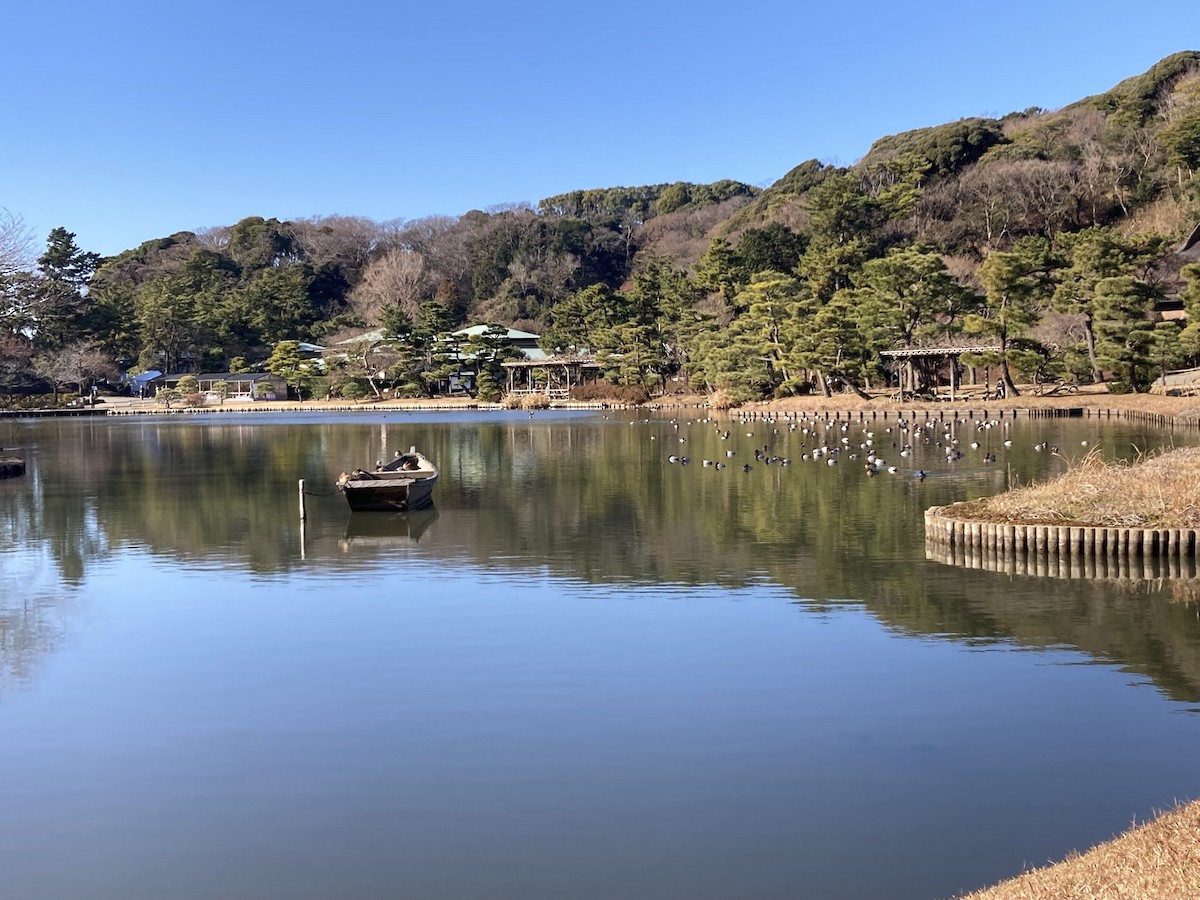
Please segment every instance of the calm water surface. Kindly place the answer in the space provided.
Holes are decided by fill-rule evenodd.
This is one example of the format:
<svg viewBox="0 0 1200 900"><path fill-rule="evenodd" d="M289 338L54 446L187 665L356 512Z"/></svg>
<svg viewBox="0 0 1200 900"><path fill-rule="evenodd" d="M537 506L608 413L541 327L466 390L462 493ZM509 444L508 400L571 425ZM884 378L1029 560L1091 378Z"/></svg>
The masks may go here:
<svg viewBox="0 0 1200 900"><path fill-rule="evenodd" d="M949 897L1106 838L1177 800L1200 796L1200 624L1189 584L1042 579L952 568L925 559L920 512L931 504L984 495L1061 469L1062 459L1032 447L1044 440L1078 456L1084 441L1120 458L1198 436L1087 422L954 429L965 458L946 464L941 426L918 439L872 422L874 448L900 471L867 478L861 426L810 433L770 425L571 414L394 414L337 417L250 415L107 421L0 422L0 445L20 447L30 473L0 487L0 895L35 898L268 898ZM339 473L413 444L442 465L435 509L412 517L348 513L340 496L309 496L307 524L297 517L297 479L323 495ZM807 448L847 438L838 466L800 460ZM762 446L794 460L787 468L753 459Z"/></svg>

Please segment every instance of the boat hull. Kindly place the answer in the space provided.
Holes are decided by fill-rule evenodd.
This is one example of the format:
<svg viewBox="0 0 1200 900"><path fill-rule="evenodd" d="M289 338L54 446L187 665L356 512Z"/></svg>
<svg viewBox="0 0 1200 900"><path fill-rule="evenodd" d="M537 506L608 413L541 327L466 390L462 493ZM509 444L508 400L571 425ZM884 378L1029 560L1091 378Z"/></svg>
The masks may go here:
<svg viewBox="0 0 1200 900"><path fill-rule="evenodd" d="M352 511L409 511L421 509L430 505L437 475L418 478L379 478L368 480L351 480L342 484L341 488Z"/></svg>
<svg viewBox="0 0 1200 900"><path fill-rule="evenodd" d="M358 468L351 474L344 473L337 479L337 487L343 492L352 511L372 511L405 512L424 508L432 504L432 493L438 477L437 467L414 447L406 454L397 453L396 458L386 465L378 465L373 472Z"/></svg>

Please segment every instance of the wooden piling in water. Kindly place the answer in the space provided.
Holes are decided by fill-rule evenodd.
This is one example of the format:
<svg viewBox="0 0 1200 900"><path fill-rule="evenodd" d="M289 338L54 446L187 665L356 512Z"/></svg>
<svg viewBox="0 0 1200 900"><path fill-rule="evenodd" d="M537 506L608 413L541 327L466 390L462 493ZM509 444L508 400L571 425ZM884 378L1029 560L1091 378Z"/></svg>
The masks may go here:
<svg viewBox="0 0 1200 900"><path fill-rule="evenodd" d="M1040 573L1068 577L1193 577L1200 564L1200 530L1189 528L1124 528L1100 526L993 523L955 517L951 507L929 507L924 514L927 557L997 571Z"/></svg>

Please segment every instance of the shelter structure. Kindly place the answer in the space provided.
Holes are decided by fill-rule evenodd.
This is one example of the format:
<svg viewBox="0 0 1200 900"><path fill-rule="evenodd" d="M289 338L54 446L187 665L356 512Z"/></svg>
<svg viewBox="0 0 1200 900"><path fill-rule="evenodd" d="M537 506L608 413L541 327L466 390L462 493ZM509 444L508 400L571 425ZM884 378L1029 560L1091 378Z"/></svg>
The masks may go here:
<svg viewBox="0 0 1200 900"><path fill-rule="evenodd" d="M959 346L955 347L913 347L881 351L881 356L898 366L900 396L911 395L931 388L936 394L940 371L945 365L948 369L949 399L954 401L958 384L959 358L964 354L976 354L999 353L999 348L992 346Z"/></svg>
<svg viewBox="0 0 1200 900"><path fill-rule="evenodd" d="M528 359L509 361L502 364L507 376L506 393L511 394L543 394L552 399L569 399L572 389L598 381L601 369L600 364L590 357L575 355L571 356L550 356L540 359Z"/></svg>
<svg viewBox="0 0 1200 900"><path fill-rule="evenodd" d="M252 372L248 373L185 373L164 375L154 383L166 388L176 388L181 379L191 374L197 379L199 392L212 402L225 401L278 400L287 399L287 381L272 373Z"/></svg>

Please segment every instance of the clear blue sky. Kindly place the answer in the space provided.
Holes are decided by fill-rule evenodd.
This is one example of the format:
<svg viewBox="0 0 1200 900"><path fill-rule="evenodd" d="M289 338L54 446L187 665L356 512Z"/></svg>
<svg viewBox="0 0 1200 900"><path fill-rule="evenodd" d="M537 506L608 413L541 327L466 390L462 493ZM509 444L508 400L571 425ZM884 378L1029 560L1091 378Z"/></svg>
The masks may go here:
<svg viewBox="0 0 1200 900"><path fill-rule="evenodd" d="M881 135L974 115L998 115L1035 105L1054 109L1145 70L1164 55L1200 46L1196 5L1175 0L1140 6L1109 2L923 3L612 0L603 3L331 2L261 0L16 2L4 15L5 130L0 140L0 206L23 218L40 241L59 224L76 233L80 247L109 255L176 231L231 224L248 215L289 218L336 214L408 219L544 198L570 189L729 178L765 186L805 159L851 164Z"/></svg>

